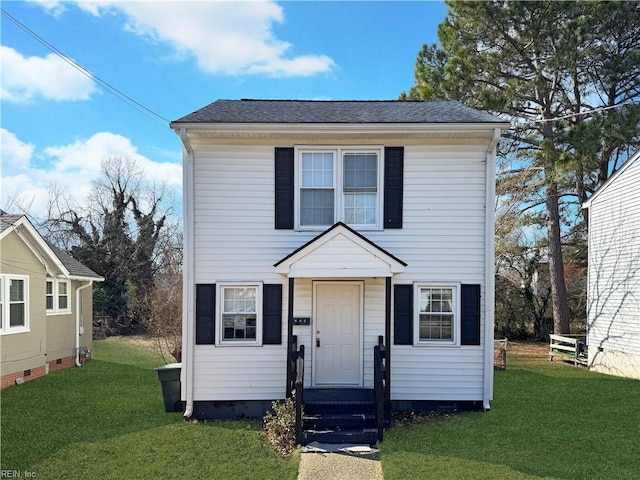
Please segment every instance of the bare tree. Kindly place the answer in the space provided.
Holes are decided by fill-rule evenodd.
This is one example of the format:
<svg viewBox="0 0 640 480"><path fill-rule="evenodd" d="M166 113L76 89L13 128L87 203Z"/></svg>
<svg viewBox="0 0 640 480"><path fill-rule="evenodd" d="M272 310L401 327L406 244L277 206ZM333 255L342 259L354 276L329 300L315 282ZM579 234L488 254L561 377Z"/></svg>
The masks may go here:
<svg viewBox="0 0 640 480"><path fill-rule="evenodd" d="M94 294L96 311L118 322L116 329L120 333L144 330L144 320L148 317L148 303L144 300L153 288L155 275L160 267L158 260L169 216L173 207L171 195L165 184L157 184L146 181L142 171L132 157L109 157L103 161L101 174L94 182L85 204L81 206L71 201L62 192L52 191L49 207L49 217L43 224L46 235L91 269L105 277Z"/></svg>

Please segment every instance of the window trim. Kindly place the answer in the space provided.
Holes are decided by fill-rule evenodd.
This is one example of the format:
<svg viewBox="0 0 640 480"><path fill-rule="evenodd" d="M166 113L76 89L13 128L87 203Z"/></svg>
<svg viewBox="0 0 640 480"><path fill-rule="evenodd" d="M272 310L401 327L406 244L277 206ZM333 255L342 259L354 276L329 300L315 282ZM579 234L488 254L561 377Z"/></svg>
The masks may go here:
<svg viewBox="0 0 640 480"><path fill-rule="evenodd" d="M46 313L48 314L55 311L55 305L56 307L55 298L56 298L55 291L55 283L53 279L47 279L45 283L45 305ZM47 304L50 296L51 302L52 307L50 309ZM48 287L51 283L51 293L48 292Z"/></svg>
<svg viewBox="0 0 640 480"><path fill-rule="evenodd" d="M0 335L6 335L20 333L30 332L29 299L29 276L16 274L2 274L0 277L0 287L1 291L0 306L2 310L2 325L0 328ZM12 303L10 300L10 280L19 280L24 281L24 294L22 302L24 305L24 325L10 327L10 306ZM20 302L13 302L14 304Z"/></svg>
<svg viewBox="0 0 640 480"><path fill-rule="evenodd" d="M263 338L262 339L263 323L263 282L216 282L216 292L215 319L216 325L215 346L262 346ZM224 328L222 316L223 312L224 296L224 288L233 288L236 287L256 287L256 340L224 340Z"/></svg>
<svg viewBox="0 0 640 480"><path fill-rule="evenodd" d="M414 346L445 347L461 347L461 283L420 282L414 284L413 300L414 306L413 310ZM420 340L420 293L422 288L452 288L453 304L452 340Z"/></svg>
<svg viewBox="0 0 640 480"><path fill-rule="evenodd" d="M71 283L69 279L65 279L47 278L46 283L52 282L53 286L52 288L53 304L53 309L46 309L46 315L65 315L71 313ZM65 296L67 297L67 308L63 309L59 308L60 293L60 289L59 285L62 283L66 283L67 287L67 292ZM46 285L45 288L45 308L46 306L46 297L50 295L46 293Z"/></svg>
<svg viewBox="0 0 640 480"><path fill-rule="evenodd" d="M384 202L384 157L385 149L383 145L300 145L294 147L294 229L298 231L323 231L340 221L346 223L344 217L344 154L353 153L375 153L377 158L376 224L348 224L352 228L365 231L369 230L374 231L383 230ZM332 153L334 158L333 173L334 207L334 219L332 225L301 225L300 219L301 211L302 169L302 153Z"/></svg>

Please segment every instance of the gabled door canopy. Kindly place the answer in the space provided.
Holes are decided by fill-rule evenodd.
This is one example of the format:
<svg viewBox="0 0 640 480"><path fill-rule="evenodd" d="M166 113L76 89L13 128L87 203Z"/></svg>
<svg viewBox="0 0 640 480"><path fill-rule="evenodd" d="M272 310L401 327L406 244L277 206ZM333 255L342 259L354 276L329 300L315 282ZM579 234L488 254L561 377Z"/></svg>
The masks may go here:
<svg viewBox="0 0 640 480"><path fill-rule="evenodd" d="M394 274L403 272L407 264L394 256L342 222L338 222L334 225L285 257L274 265L276 272L292 278L339 278L390 277Z"/></svg>

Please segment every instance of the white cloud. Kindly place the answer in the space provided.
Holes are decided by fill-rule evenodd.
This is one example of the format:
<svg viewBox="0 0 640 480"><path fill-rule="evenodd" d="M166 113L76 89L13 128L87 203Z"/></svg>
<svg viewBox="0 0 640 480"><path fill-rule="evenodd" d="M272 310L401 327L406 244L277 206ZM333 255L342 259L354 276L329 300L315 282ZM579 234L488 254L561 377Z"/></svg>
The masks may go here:
<svg viewBox="0 0 640 480"><path fill-rule="evenodd" d="M106 2L77 2L78 6L96 16L121 11L126 17L126 29L155 42L168 42L173 48L175 53L185 58L193 57L202 71L217 74L263 74L276 77L295 76L308 76L330 71L334 65L333 59L325 55L313 55L291 56L292 45L275 37L272 30L273 24L285 22L282 8L273 1L236 1L166 2L150 1L126 2L110 1Z"/></svg>
<svg viewBox="0 0 640 480"><path fill-rule="evenodd" d="M43 8L53 15L57 17L61 15L66 9L62 1L54 0L28 0L29 2L39 4Z"/></svg>
<svg viewBox="0 0 640 480"><path fill-rule="evenodd" d="M29 163L34 151L35 146L21 141L12 133L3 128L0 128L0 150L2 157L1 168L2 176L10 175L14 172L18 172L23 171L29 168Z"/></svg>
<svg viewBox="0 0 640 480"><path fill-rule="evenodd" d="M0 187L1 196L0 203L2 208L9 211L16 211L16 206L26 209L37 218L45 215L51 184L67 193L80 204L89 195L93 180L99 177L102 161L110 157L128 157L133 158L147 180L165 184L174 191L180 192L182 185L182 170L180 164L169 162L156 162L138 153L136 148L128 138L109 132L100 132L87 139L81 139L67 145L48 147L37 153L33 146L18 139L13 133L2 130L2 150L3 166L8 157L11 167L9 171L3 171ZM36 158L39 165L47 165L46 168L36 166Z"/></svg>
<svg viewBox="0 0 640 480"><path fill-rule="evenodd" d="M87 100L97 89L93 81L61 58L53 53L43 57L25 57L11 47L0 46L1 72L0 77L1 85L0 94L2 99L16 102L27 101L37 97L55 101L72 100Z"/></svg>

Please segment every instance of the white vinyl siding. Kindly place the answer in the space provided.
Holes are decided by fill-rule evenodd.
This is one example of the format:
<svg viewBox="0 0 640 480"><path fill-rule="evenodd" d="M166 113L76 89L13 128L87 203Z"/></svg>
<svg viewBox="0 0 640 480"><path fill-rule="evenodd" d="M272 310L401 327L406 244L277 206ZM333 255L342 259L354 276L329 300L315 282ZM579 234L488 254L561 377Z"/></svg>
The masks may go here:
<svg viewBox="0 0 640 480"><path fill-rule="evenodd" d="M393 278L395 283L460 283L481 284L481 311L484 312L485 293L484 284L485 261L484 257L485 219L485 148L478 145L406 147L405 153L403 229L395 232L391 240L384 244L384 248L408 264L404 273ZM461 348L436 347L422 348L406 345L391 345L391 392L392 400L479 400L483 398L484 374L484 313L481 328L481 345ZM371 240L378 241L372 234Z"/></svg>
<svg viewBox="0 0 640 480"><path fill-rule="evenodd" d="M600 191L590 204L589 215L588 327L589 364L597 370L640 378L640 168L640 157L636 156L632 163Z"/></svg>
<svg viewBox="0 0 640 480"><path fill-rule="evenodd" d="M275 230L274 225L274 146L194 145L195 231L195 283L248 282L283 283L283 343L242 350L201 345L195 347L195 400L275 399L284 397L286 361L287 278L275 273L274 264L316 236L318 231ZM482 285L482 309L484 313L485 249L485 171L486 145L455 145L445 143L422 146L405 145L404 198L403 229L363 230L367 238L407 264L405 272L392 277L395 283L447 284L470 283ZM422 348L391 344L392 360L392 400L479 400L483 398L484 330L481 326L481 346L466 346L462 348ZM384 278L365 278L364 324L364 386L372 387L373 348L379 335L384 335ZM311 317L311 280L296 278L294 316ZM307 347L307 356L311 351L311 327L296 326L293 331ZM347 253L337 251L333 261L348 264L353 258ZM306 360L305 383L310 381L310 361ZM398 140L388 140L387 145L398 145Z"/></svg>

